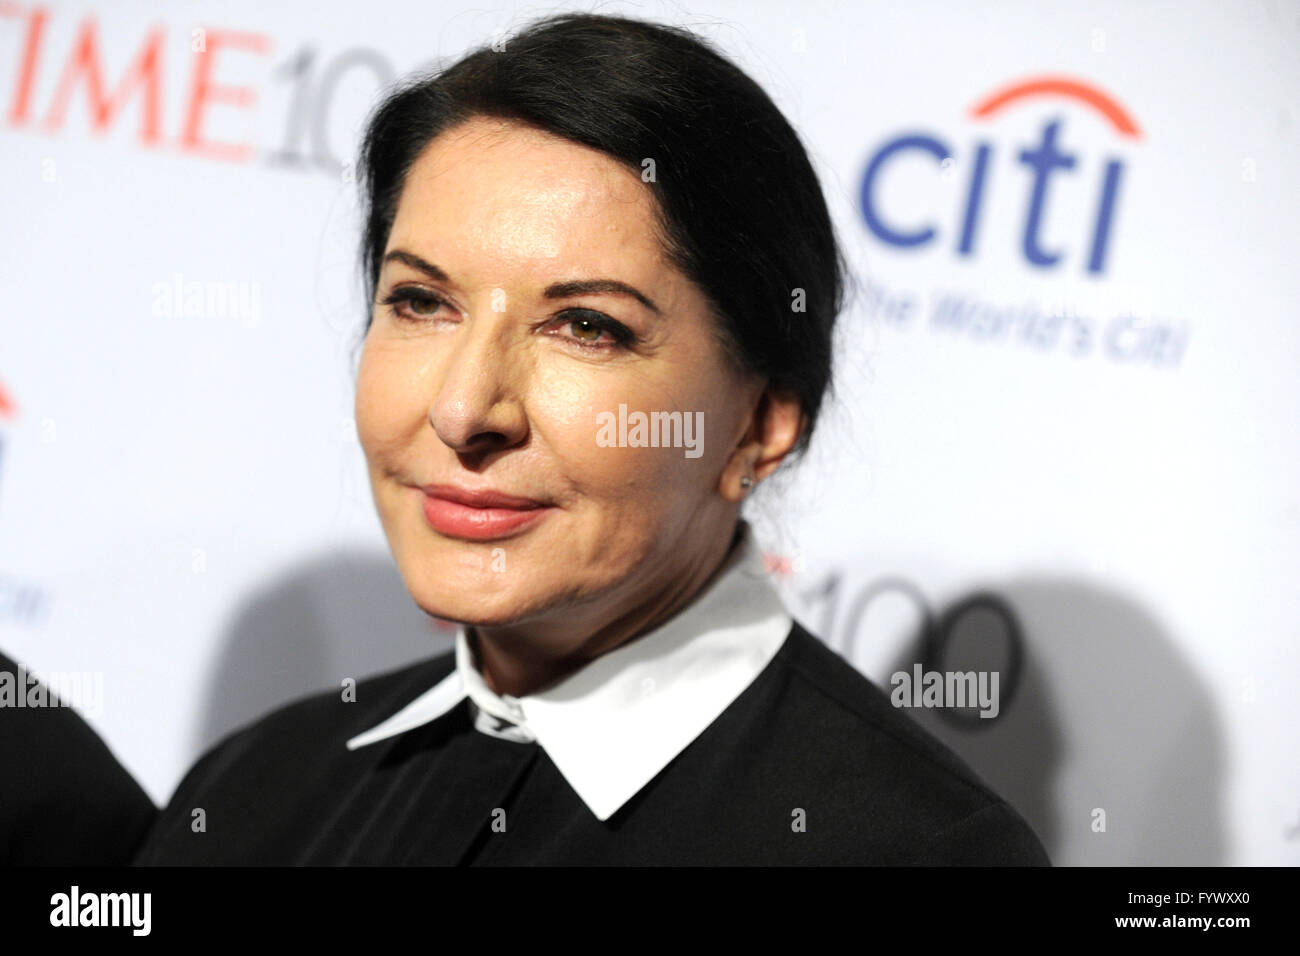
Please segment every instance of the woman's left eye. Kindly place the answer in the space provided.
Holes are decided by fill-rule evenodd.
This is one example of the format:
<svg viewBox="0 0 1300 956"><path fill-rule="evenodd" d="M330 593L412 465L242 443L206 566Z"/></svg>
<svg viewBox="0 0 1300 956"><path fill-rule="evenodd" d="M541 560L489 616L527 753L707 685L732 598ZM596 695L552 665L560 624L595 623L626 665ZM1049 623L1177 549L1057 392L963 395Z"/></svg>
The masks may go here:
<svg viewBox="0 0 1300 956"><path fill-rule="evenodd" d="M560 327L569 329L571 334L563 336L586 348L601 350L626 346L635 340L635 335L625 326L601 313L589 310L568 310L559 317ZM602 342L601 335L608 335L608 340Z"/></svg>

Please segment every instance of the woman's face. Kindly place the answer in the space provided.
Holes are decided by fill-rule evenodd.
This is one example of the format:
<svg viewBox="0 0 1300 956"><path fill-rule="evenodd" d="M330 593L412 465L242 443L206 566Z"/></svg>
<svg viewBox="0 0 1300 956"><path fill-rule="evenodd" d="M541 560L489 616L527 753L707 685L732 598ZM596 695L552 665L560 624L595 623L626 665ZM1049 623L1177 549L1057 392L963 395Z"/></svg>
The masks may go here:
<svg viewBox="0 0 1300 956"><path fill-rule="evenodd" d="M477 117L437 137L411 167L391 230L358 375L355 413L377 509L404 581L419 606L434 616L485 626L565 619L615 620L661 601L729 539L740 494L732 490L752 461L736 450L750 427L763 384L734 369L721 352L703 294L666 261L655 231L653 197L638 175L604 154L522 125ZM676 432L678 447L635 447L635 413L674 412L690 429ZM528 511L472 508L421 491L428 486L502 493L539 504ZM620 405L629 424L627 442L619 444Z"/></svg>

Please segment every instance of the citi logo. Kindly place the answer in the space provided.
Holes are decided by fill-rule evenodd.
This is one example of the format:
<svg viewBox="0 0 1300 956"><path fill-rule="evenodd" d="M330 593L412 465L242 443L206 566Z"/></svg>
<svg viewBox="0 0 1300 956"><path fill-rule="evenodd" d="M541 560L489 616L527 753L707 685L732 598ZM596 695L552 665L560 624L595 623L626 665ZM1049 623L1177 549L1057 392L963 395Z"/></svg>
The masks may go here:
<svg viewBox="0 0 1300 956"><path fill-rule="evenodd" d="M1104 274L1126 164L1116 155L1094 159L1063 150L1059 144L1065 120L1055 115L1042 123L1037 142L1008 145L1024 172L1020 184L1009 182L1000 187L996 202L1009 202L1006 191L1019 186L1025 211L1019 241L1025 261L1041 270L1061 267L1068 260L1081 261L1087 274ZM960 159L965 174L963 199L948 230L934 223L888 220L882 211L882 180L893 162L919 153L931 157L940 174L954 168L957 152L944 138L924 132L907 132L883 143L869 159L860 185L859 206L867 228L880 240L899 249L921 249L937 244L950 244L957 256L973 257L982 241L1002 241L1000 237L983 237L980 230L986 203L993 200L989 169L997 147L993 139L977 139ZM1112 97L1092 85L1069 78L1049 76L1027 79L997 90L977 101L968 114L977 122L986 122L1006 111L1043 98L1071 101L1098 113L1122 141L1138 141L1142 135L1129 112ZM1071 181L1060 188L1087 188L1093 190L1092 212L1073 250L1045 249L1044 236L1056 172L1069 172Z"/></svg>

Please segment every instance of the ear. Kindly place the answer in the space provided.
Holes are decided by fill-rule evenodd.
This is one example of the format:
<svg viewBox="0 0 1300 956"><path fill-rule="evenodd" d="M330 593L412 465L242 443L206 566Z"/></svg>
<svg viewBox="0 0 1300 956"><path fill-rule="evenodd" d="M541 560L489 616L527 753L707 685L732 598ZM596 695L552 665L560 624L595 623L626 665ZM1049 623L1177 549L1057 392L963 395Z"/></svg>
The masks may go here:
<svg viewBox="0 0 1300 956"><path fill-rule="evenodd" d="M757 483L774 472L794 446L806 424L800 401L794 393L768 386L759 394L744 434L724 469L719 484L719 491L728 501L739 502L752 492ZM746 475L752 478L755 484L747 488L741 482Z"/></svg>

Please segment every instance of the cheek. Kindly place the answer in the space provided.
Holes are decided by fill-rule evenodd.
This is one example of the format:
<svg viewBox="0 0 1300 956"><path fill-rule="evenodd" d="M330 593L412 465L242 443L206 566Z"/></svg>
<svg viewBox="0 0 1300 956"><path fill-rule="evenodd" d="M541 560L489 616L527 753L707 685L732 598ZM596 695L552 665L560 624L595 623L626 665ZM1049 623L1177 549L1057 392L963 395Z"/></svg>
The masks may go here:
<svg viewBox="0 0 1300 956"><path fill-rule="evenodd" d="M696 391L682 386L674 375L668 383L651 374L611 371L609 375L538 378L529 409L530 421L579 499L609 505L623 502L639 511L661 513L679 506L686 507L712 487L726 428L710 408L711 390ZM674 435L682 442L676 447L635 446L634 413L641 412L648 418L652 412L678 412L685 427ZM620 404L625 406L626 436L619 435ZM606 444L611 434L618 440L627 437L628 444ZM648 427L643 436L648 442L650 432Z"/></svg>
<svg viewBox="0 0 1300 956"><path fill-rule="evenodd" d="M373 469L374 463L373 456L381 442L385 424L381 411L387 406L384 400L385 378L372 350L367 346L363 351L357 378L354 407L354 413L359 441Z"/></svg>
<svg viewBox="0 0 1300 956"><path fill-rule="evenodd" d="M368 339L363 347L357 375L354 408L358 437L372 466L376 464L374 456L381 455L391 446L398 443L414 422L418 423L428 413L413 400L419 395L418 385L419 371L412 351L391 346L374 339Z"/></svg>

